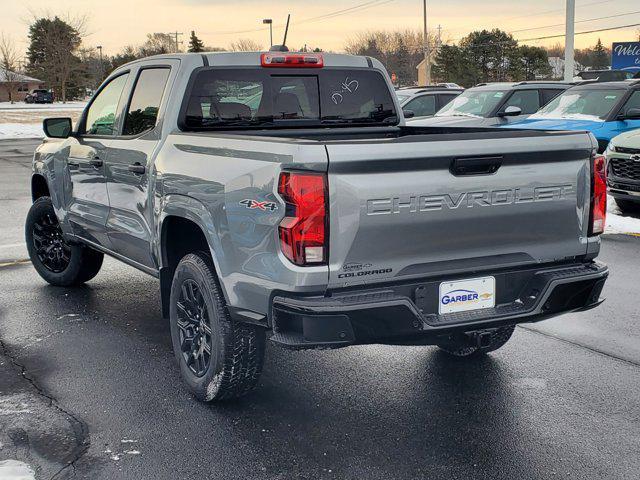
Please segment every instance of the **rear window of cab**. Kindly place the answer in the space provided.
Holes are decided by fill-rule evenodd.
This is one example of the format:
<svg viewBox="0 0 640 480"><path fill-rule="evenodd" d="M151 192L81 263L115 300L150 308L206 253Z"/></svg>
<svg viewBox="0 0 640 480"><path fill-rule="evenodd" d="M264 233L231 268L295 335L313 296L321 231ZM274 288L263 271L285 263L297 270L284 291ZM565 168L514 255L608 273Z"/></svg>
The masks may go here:
<svg viewBox="0 0 640 480"><path fill-rule="evenodd" d="M388 85L380 72L366 69L344 69L324 68L315 70L292 68L283 69L249 68L203 68L194 72L183 106L181 121L181 130L210 130L236 128L261 128L330 126L389 125L398 124L398 118Z"/></svg>

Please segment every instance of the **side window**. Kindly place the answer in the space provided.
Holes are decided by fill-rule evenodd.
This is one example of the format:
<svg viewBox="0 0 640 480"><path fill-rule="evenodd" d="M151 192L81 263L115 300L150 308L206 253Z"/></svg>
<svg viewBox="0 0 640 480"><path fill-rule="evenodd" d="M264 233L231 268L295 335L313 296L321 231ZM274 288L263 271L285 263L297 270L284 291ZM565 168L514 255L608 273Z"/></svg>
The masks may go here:
<svg viewBox="0 0 640 480"><path fill-rule="evenodd" d="M427 116L434 115L436 111L436 95L423 95L416 98L407 103L402 109L414 111L415 116Z"/></svg>
<svg viewBox="0 0 640 480"><path fill-rule="evenodd" d="M640 90L636 90L630 97L625 104L622 110L623 113L626 113L628 110L633 108L636 109L640 108Z"/></svg>
<svg viewBox="0 0 640 480"><path fill-rule="evenodd" d="M129 107L126 113L123 131L123 135L137 135L149 130L155 126L161 101L170 71L170 68L149 68L141 70L135 86Z"/></svg>
<svg viewBox="0 0 640 480"><path fill-rule="evenodd" d="M543 89L542 92L542 102L543 106L550 102L553 99L564 91L565 90L559 89Z"/></svg>
<svg viewBox="0 0 640 480"><path fill-rule="evenodd" d="M457 97L457 94L441 94L439 95L440 99L440 108L444 107L445 106L449 103L455 98Z"/></svg>
<svg viewBox="0 0 640 480"><path fill-rule="evenodd" d="M119 76L110 81L101 91L93 101L87 113L86 122L86 133L94 135L116 135L115 126L115 118L119 103L129 75L128 73Z"/></svg>
<svg viewBox="0 0 640 480"><path fill-rule="evenodd" d="M511 106L518 107L522 110L522 114L534 114L540 107L538 91L536 90L519 90L514 92L506 103L504 108Z"/></svg>

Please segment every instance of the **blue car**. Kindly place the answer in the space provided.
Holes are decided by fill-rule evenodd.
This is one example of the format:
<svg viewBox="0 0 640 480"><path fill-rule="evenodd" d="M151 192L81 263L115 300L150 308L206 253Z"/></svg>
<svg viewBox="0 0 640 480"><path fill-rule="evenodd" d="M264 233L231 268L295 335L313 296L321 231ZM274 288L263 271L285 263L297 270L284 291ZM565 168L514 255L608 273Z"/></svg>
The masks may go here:
<svg viewBox="0 0 640 480"><path fill-rule="evenodd" d="M640 79L614 82L589 83L576 86L565 91L536 113L523 120L511 123L504 128L515 128L545 130L571 130L590 131L598 141L600 154L605 151L610 140L620 134L640 127Z"/></svg>

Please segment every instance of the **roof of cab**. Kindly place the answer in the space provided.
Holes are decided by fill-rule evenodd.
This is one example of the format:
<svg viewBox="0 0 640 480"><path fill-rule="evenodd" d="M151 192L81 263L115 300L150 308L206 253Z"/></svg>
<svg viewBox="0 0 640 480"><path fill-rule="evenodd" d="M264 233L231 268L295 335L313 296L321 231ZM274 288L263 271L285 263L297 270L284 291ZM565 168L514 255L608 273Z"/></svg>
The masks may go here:
<svg viewBox="0 0 640 480"><path fill-rule="evenodd" d="M211 66L261 66L260 56L264 53L301 54L315 55L320 54L323 58L324 67L374 67L380 69L384 68L378 60L370 57L320 52L295 52L215 52L181 53L156 55L135 60L122 66L133 65L140 62L145 62L150 60L177 59L187 59L191 60L195 57L199 57L206 58L207 63Z"/></svg>

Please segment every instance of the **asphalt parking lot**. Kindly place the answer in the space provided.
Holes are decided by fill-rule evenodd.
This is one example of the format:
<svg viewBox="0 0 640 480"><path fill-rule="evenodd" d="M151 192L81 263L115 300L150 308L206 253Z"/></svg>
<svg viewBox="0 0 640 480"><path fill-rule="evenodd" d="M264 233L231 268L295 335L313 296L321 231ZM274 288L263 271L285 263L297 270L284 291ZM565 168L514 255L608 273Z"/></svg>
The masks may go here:
<svg viewBox="0 0 640 480"><path fill-rule="evenodd" d="M601 256L612 271L604 293L608 300L598 309L519 328L505 348L474 362L452 360L431 347L365 346L325 352L292 352L269 346L264 373L256 393L234 404L208 405L197 403L183 386L171 350L168 324L160 318L157 281L113 260L107 260L100 274L83 288L69 289L48 286L24 260L22 223L30 204L29 181L30 157L35 141L17 140L0 142L0 451L0 460L19 460L31 466L41 478L132 479L563 479L637 479L640 468L640 306L637 300L640 265L640 238L626 235L606 235Z"/></svg>

